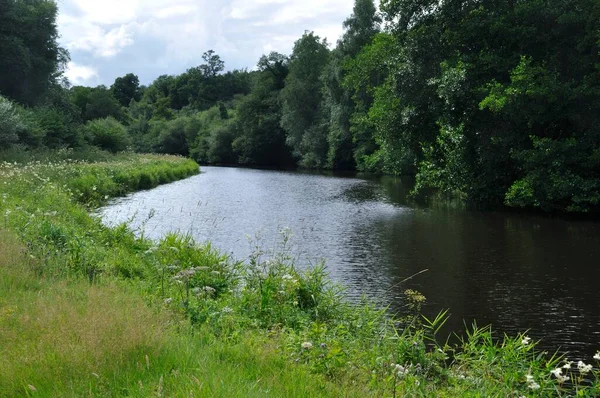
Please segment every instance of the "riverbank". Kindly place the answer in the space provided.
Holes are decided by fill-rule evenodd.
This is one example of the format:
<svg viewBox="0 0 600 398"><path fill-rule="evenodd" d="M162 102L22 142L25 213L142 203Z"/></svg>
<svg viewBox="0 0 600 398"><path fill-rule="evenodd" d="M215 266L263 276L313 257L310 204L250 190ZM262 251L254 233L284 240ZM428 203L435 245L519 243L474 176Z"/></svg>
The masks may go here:
<svg viewBox="0 0 600 398"><path fill-rule="evenodd" d="M457 348L434 342L435 333L445 316L429 321L418 314L424 298L416 292L406 292L410 310L407 317L399 321L365 303L359 306L345 303L341 289L330 282L322 268L300 272L286 253L287 231L282 233L282 247L272 252L258 248L247 262L234 261L208 246L198 246L189 237L170 235L158 243L137 237L125 226L106 228L88 212L114 196L183 178L198 172L197 164L183 158L145 155L120 155L95 162L60 160L0 165L0 213L3 217L0 244L0 340L3 354L0 364L0 396L112 396L116 394L135 396L266 396L560 396L574 393L573 388L588 396L594 396L599 386L597 361L586 374L562 368L564 360L549 356L539 356L534 343L521 335L498 342L487 329L477 329ZM550 372L558 368L572 378L567 382Z"/></svg>

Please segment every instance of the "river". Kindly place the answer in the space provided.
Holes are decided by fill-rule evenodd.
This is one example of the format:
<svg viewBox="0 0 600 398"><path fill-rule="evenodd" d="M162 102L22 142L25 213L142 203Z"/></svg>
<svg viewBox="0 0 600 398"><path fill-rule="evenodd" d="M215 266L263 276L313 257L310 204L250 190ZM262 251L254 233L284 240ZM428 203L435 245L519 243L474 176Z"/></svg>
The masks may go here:
<svg viewBox="0 0 600 398"><path fill-rule="evenodd" d="M239 259L247 258L257 244L264 249L275 248L281 243L280 229L289 228L293 234L291 249L299 265L308 266L324 260L333 279L346 286L351 300L366 295L390 307L392 311L402 309L403 290L411 288L422 292L427 298L426 313L430 315L447 308L451 316L446 332L459 331L476 320L478 325L491 324L496 332L512 334L527 331L532 338L542 339L541 348L566 352L576 357L589 359L600 347L600 222L574 221L519 214L457 210L453 207L412 205L406 200L407 186L392 178L358 178L298 172L285 172L235 168L203 167L200 175L148 191L139 192L113 201L98 213L107 224L129 222L133 228L151 238L158 239L171 231L191 233L198 242L210 241L216 247ZM406 282L398 283L422 270L427 270Z"/></svg>

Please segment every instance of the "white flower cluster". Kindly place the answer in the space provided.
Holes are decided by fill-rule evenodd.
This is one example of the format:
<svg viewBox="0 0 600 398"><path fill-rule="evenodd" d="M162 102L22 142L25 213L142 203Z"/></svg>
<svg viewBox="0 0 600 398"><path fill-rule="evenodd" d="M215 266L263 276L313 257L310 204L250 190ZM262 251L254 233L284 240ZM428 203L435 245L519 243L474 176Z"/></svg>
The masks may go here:
<svg viewBox="0 0 600 398"><path fill-rule="evenodd" d="M537 390L541 387L535 380L533 376L528 374L527 376L526 374L526 381L528 385L528 389L529 388L533 390Z"/></svg>
<svg viewBox="0 0 600 398"><path fill-rule="evenodd" d="M307 341L308 342L304 342L301 344L301 348L307 350L309 350L313 348L313 344L312 343Z"/></svg>
<svg viewBox="0 0 600 398"><path fill-rule="evenodd" d="M562 384L566 382L570 379L568 375L563 375L562 373L563 369L561 368L557 368L551 371L551 372L556 378L559 383Z"/></svg>

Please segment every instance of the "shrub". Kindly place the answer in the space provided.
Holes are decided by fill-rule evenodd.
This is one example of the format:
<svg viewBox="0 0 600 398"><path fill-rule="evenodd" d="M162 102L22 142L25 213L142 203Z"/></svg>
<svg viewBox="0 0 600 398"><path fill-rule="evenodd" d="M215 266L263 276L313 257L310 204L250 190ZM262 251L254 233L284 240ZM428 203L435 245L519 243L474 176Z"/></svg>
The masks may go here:
<svg viewBox="0 0 600 398"><path fill-rule="evenodd" d="M20 118L15 112L13 104L7 99L1 96L0 97L0 147L3 148L9 147L18 141L18 132L23 129L23 124Z"/></svg>
<svg viewBox="0 0 600 398"><path fill-rule="evenodd" d="M106 117L108 118L94 120L87 123L85 129L86 138L91 144L114 153L126 150L132 143L125 127L115 119L111 117Z"/></svg>

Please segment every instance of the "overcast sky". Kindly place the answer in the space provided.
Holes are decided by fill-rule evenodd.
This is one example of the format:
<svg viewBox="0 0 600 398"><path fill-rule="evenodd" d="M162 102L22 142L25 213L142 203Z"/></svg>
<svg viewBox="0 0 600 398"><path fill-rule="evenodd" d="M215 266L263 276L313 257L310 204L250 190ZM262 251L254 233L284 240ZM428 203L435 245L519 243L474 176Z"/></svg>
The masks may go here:
<svg viewBox="0 0 600 398"><path fill-rule="evenodd" d="M322 37L327 37L330 43L335 43L342 32L342 23L352 12L354 0L58 0L60 14L58 20L62 46L69 50L72 58L67 75L72 84L94 86L100 84L111 85L115 78L132 72L138 75L142 84L148 84L161 74L180 74L188 68L202 63L201 55L208 49L214 49L226 63L226 69L253 68L262 54L276 51L287 54L291 53L294 41L298 39L305 30L312 30Z"/></svg>

